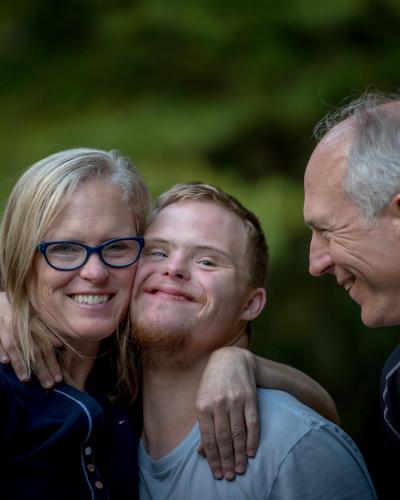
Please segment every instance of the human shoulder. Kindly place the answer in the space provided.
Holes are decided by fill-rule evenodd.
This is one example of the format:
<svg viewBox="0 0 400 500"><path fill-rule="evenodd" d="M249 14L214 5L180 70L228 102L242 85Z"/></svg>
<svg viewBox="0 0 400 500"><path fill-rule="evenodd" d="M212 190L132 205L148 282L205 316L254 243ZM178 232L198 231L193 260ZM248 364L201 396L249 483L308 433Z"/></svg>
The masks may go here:
<svg viewBox="0 0 400 500"><path fill-rule="evenodd" d="M388 456L395 456L394 461L397 461L400 456L400 413L399 409L400 393L400 346L397 346L390 355L386 361L381 374L381 417L385 439L388 450Z"/></svg>
<svg viewBox="0 0 400 500"><path fill-rule="evenodd" d="M339 427L299 401L291 395L280 390L258 389L258 397L260 416L262 438L266 439L268 443L272 442L277 444L277 446L282 446L282 442L287 442L286 447L292 449L298 442L303 440L311 443L316 439L329 441L334 440L339 442L341 447L353 451L361 457L361 455L352 439Z"/></svg>
<svg viewBox="0 0 400 500"><path fill-rule="evenodd" d="M386 360L382 370L381 377L381 381L384 385L386 378L392 376L395 372L399 372L400 364L400 345L397 345L395 349L391 353Z"/></svg>
<svg viewBox="0 0 400 500"><path fill-rule="evenodd" d="M257 474L271 465L275 460L275 476L271 490L271 498L290 498L295 490L298 494L298 498L375 498L374 489L362 456L352 439L340 428L301 403L292 396L281 391L263 389L258 391L261 426L260 446L254 464ZM319 492L319 496L314 496L313 492ZM347 495L350 490L354 496Z"/></svg>
<svg viewBox="0 0 400 500"><path fill-rule="evenodd" d="M28 382L21 382L15 374L11 366L7 365L0 365L0 388L2 400L6 405L14 405L26 412L33 412L38 411L44 415L47 413L43 410L50 407L47 405L53 405L59 413L65 412L70 408L82 413L90 412L95 415L101 411L99 404L96 400L87 393L79 390L63 382L58 383L52 389L44 389L34 375Z"/></svg>
<svg viewBox="0 0 400 500"><path fill-rule="evenodd" d="M309 408L304 405L293 396L283 391L271 389L257 389L260 420L260 440L259 451L255 457L260 461L266 460L266 456L271 456L271 450L272 450L278 466L284 461L289 453L296 447L297 443L304 439L310 440L309 434L314 429L332 425L321 416ZM263 453L259 452L263 449Z"/></svg>
<svg viewBox="0 0 400 500"><path fill-rule="evenodd" d="M15 374L11 366L9 365L4 365L0 364L0 389L4 397L4 394L9 392L12 396L13 393L15 396L22 391L23 393L26 389L28 384L21 382Z"/></svg>
<svg viewBox="0 0 400 500"><path fill-rule="evenodd" d="M395 438L400 441L400 413L398 410L398 402L400 399L400 346L397 346L387 359L383 368L381 376L381 408L383 421Z"/></svg>
<svg viewBox="0 0 400 500"><path fill-rule="evenodd" d="M307 406L290 394L280 390L270 389L258 389L257 393L260 412L261 426L264 422L268 427L272 424L276 425L275 431L278 431L281 427L287 431L287 426L291 423L296 426L298 432L307 432L308 430L317 426L328 426L337 427L332 423Z"/></svg>

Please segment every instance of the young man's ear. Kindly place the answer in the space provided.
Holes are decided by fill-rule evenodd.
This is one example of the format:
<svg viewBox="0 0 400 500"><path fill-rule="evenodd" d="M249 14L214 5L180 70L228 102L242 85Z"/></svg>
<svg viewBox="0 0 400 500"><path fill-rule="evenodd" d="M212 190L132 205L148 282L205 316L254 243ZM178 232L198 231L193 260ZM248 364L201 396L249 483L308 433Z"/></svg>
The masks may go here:
<svg viewBox="0 0 400 500"><path fill-rule="evenodd" d="M261 313L264 308L266 304L266 292L264 288L260 287L252 290L248 301L243 311L241 319L246 321L250 321L254 319Z"/></svg>

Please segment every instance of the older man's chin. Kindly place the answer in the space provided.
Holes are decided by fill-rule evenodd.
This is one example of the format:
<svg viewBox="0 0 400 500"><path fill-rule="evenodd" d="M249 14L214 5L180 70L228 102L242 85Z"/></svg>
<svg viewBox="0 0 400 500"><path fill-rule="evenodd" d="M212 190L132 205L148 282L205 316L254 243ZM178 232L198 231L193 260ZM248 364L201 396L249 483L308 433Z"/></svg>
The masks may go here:
<svg viewBox="0 0 400 500"><path fill-rule="evenodd" d="M376 306L372 308L362 304L361 309L361 318L364 325L370 328L376 328L383 327L400 325L400 308L398 312L392 311L390 313L386 313L382 309L380 310Z"/></svg>

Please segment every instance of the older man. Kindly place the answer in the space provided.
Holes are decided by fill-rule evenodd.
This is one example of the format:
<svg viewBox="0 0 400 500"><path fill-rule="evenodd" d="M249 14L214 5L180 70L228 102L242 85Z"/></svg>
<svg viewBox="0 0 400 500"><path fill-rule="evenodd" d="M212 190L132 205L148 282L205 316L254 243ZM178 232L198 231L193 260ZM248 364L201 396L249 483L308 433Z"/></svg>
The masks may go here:
<svg viewBox="0 0 400 500"><path fill-rule="evenodd" d="M233 198L217 188L202 184L176 185L161 197L146 232L146 248L135 281L131 311L143 363L143 437L139 452L141 475L140 495L144 499L244 499L364 499L376 497L360 453L345 433L283 391L259 389L258 394L261 423L260 445L256 457L249 460L247 473L231 482L214 480L208 472L206 462L195 453L200 438L195 411L195 398L202 374L213 351L225 345L247 345L247 324L259 315L265 304L266 248L264 236L256 218Z"/></svg>
<svg viewBox="0 0 400 500"><path fill-rule="evenodd" d="M363 323L371 327L400 325L400 100L385 98L381 96L366 95L329 117L318 127L322 135L322 139L312 154L306 169L304 182L305 190L304 213L305 220L312 230L309 259L310 274L318 277L327 273L335 276L339 285L343 286L351 298L359 304ZM381 382L381 412L384 435L387 446L385 470L394 472L396 479L400 456L400 347L396 347L384 366Z"/></svg>

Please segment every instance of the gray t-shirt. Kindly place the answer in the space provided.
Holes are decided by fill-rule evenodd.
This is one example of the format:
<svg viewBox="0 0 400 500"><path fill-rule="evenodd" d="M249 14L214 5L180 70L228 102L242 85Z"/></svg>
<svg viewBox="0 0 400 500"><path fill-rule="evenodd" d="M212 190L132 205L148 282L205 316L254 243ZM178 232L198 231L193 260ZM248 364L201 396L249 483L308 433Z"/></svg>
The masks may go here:
<svg viewBox="0 0 400 500"><path fill-rule="evenodd" d="M217 499L226 500L243 499L256 500L260 499L277 500L325 500L336 499L363 500L376 499L376 494L361 454L351 439L342 430L313 411L288 394L281 391L260 389L258 393L261 427L260 444L255 458L249 459L246 473L232 481L216 480L212 477L206 460L196 453L200 437L197 423L179 446L160 459L153 461L146 452L141 441L139 448L140 488L140 500L204 500Z"/></svg>

